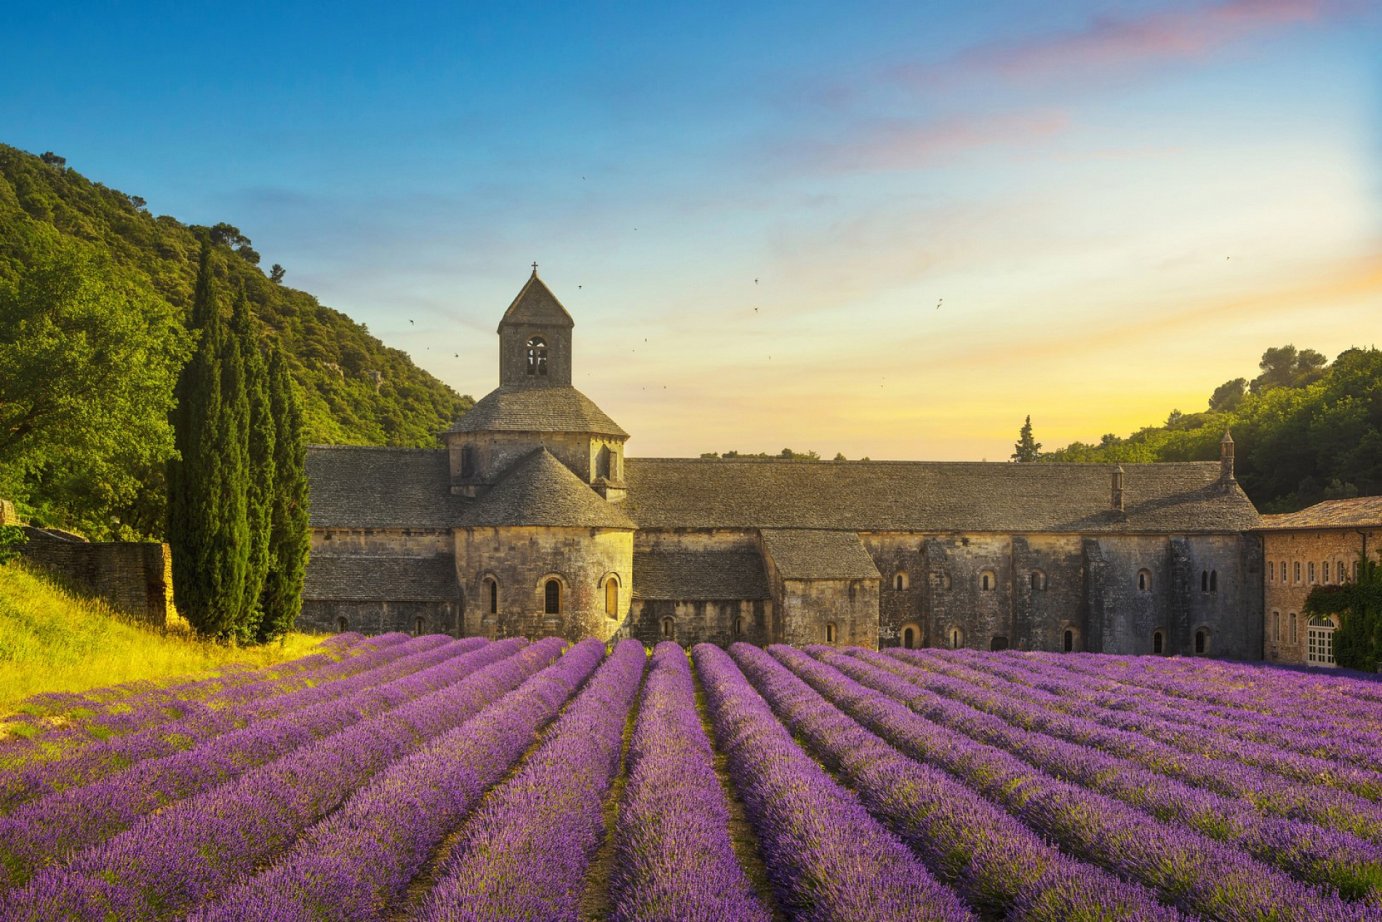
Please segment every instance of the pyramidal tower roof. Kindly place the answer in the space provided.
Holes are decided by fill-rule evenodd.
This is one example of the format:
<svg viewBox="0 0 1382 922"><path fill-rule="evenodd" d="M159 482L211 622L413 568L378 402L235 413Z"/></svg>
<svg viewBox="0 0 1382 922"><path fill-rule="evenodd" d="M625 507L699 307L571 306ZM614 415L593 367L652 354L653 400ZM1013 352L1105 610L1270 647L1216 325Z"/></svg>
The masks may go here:
<svg viewBox="0 0 1382 922"><path fill-rule="evenodd" d="M574 328L574 320L564 307L538 275L535 265L532 274L504 314L499 325L500 331L506 325L514 324L556 326L568 328Z"/></svg>
<svg viewBox="0 0 1382 922"><path fill-rule="evenodd" d="M461 517L460 525L468 527L539 526L632 529L636 526L625 513L599 495L545 448L540 447L532 451L515 465L502 481L478 499Z"/></svg>

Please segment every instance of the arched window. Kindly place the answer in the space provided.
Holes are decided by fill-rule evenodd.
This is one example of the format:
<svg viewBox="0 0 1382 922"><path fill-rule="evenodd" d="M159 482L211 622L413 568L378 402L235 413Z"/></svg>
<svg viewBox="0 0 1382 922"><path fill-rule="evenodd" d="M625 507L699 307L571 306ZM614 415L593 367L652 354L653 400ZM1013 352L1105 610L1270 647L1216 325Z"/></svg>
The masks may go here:
<svg viewBox="0 0 1382 922"><path fill-rule="evenodd" d="M950 645L952 649L957 649L961 646L963 641L962 632L957 628L952 627L949 632Z"/></svg>
<svg viewBox="0 0 1382 922"><path fill-rule="evenodd" d="M665 617L661 619L660 629L661 627L661 639L666 640L675 640L675 620L671 617Z"/></svg>
<svg viewBox="0 0 1382 922"><path fill-rule="evenodd" d="M1288 616L1289 624L1289 642L1294 645L1298 642L1297 619L1297 613L1291 611Z"/></svg>
<svg viewBox="0 0 1382 922"><path fill-rule="evenodd" d="M1201 589L1202 593L1207 593L1209 590L1209 574L1207 570L1203 570L1201 576Z"/></svg>
<svg viewBox="0 0 1382 922"><path fill-rule="evenodd" d="M548 357L547 346L544 339L540 337L533 337L527 343L527 375L543 376L547 375L547 361Z"/></svg>
<svg viewBox="0 0 1382 922"><path fill-rule="evenodd" d="M461 475L462 479L468 479L473 478L476 474L476 454L474 446L466 445L461 449Z"/></svg>
<svg viewBox="0 0 1382 922"><path fill-rule="evenodd" d="M837 642L837 627L834 622L830 622L825 625L826 638L826 642L833 644Z"/></svg>
<svg viewBox="0 0 1382 922"><path fill-rule="evenodd" d="M1336 562L1336 582L1340 584L1344 583L1346 579L1345 574L1345 566L1344 561L1340 560Z"/></svg>
<svg viewBox="0 0 1382 922"><path fill-rule="evenodd" d="M1308 563L1308 582L1313 585L1316 581L1316 574L1315 563L1312 561Z"/></svg>
<svg viewBox="0 0 1382 922"><path fill-rule="evenodd" d="M1311 617L1307 625L1307 663L1314 665L1329 666L1335 665L1333 638L1336 626L1331 617L1316 615Z"/></svg>
<svg viewBox="0 0 1382 922"><path fill-rule="evenodd" d="M337 631L343 633L349 630L348 619L344 617L337 617Z"/></svg>
<svg viewBox="0 0 1382 922"><path fill-rule="evenodd" d="M996 577L993 571L987 569L980 572L979 577L979 581L980 589L984 591L990 591L994 589L996 585Z"/></svg>
<svg viewBox="0 0 1382 922"><path fill-rule="evenodd" d="M424 633L425 627L425 618L420 616L415 618L414 629L414 636L420 636Z"/></svg>
<svg viewBox="0 0 1382 922"><path fill-rule="evenodd" d="M1293 581L1298 584L1301 582L1301 565L1300 561L1293 561Z"/></svg>
<svg viewBox="0 0 1382 922"><path fill-rule="evenodd" d="M733 623L733 634L735 637L739 637L743 635L743 616L735 616Z"/></svg>
<svg viewBox="0 0 1382 922"><path fill-rule="evenodd" d="M1211 570L1209 576L1209 590L1212 594L1217 592L1217 570Z"/></svg>
<svg viewBox="0 0 1382 922"><path fill-rule="evenodd" d="M605 608L607 616L611 618L617 618L619 613L619 585L616 577L610 576L605 580Z"/></svg>
<svg viewBox="0 0 1382 922"><path fill-rule="evenodd" d="M908 577L906 571L898 571L894 577L894 589L898 591L905 591L908 587Z"/></svg>
<svg viewBox="0 0 1382 922"><path fill-rule="evenodd" d="M1164 653L1164 634L1160 631L1154 631L1152 638L1153 653L1159 655Z"/></svg>
<svg viewBox="0 0 1382 922"><path fill-rule="evenodd" d="M917 645L917 639L918 633L916 629L910 626L902 628L902 646L906 649L915 649Z"/></svg>
<svg viewBox="0 0 1382 922"><path fill-rule="evenodd" d="M1274 640L1278 643L1282 641L1281 626L1281 613L1277 610L1272 611L1272 635Z"/></svg>
<svg viewBox="0 0 1382 922"><path fill-rule="evenodd" d="M1288 582L1288 577L1286 561L1282 559L1279 563L1279 575L1280 581L1284 584Z"/></svg>
<svg viewBox="0 0 1382 922"><path fill-rule="evenodd" d="M1196 631L1194 637L1194 651L1196 655L1204 655L1209 653L1210 645L1210 635L1207 629L1201 628Z"/></svg>
<svg viewBox="0 0 1382 922"><path fill-rule="evenodd" d="M1137 579L1137 587L1140 592L1149 592L1152 588L1152 572L1146 569L1138 570Z"/></svg>
<svg viewBox="0 0 1382 922"><path fill-rule="evenodd" d="M990 651L1001 651L1008 649L1008 637L1001 635L996 635L991 638Z"/></svg>
<svg viewBox="0 0 1382 922"><path fill-rule="evenodd" d="M1275 582L1275 561L1268 561L1268 582Z"/></svg>
<svg viewBox="0 0 1382 922"><path fill-rule="evenodd" d="M1033 570L1030 575L1030 586L1033 591L1043 591L1047 589L1047 576L1043 571L1037 570Z"/></svg>
<svg viewBox="0 0 1382 922"><path fill-rule="evenodd" d="M544 608L545 614L552 615L561 613L561 584L556 578L549 578L546 582L544 588L545 603Z"/></svg>
<svg viewBox="0 0 1382 922"><path fill-rule="evenodd" d="M1328 584L1330 581L1330 565L1328 561L1321 561L1321 582Z"/></svg>
<svg viewBox="0 0 1382 922"><path fill-rule="evenodd" d="M491 577L486 577L483 582L484 597L488 614L493 615L497 614L498 606L498 588L497 581Z"/></svg>
<svg viewBox="0 0 1382 922"><path fill-rule="evenodd" d="M1073 652L1075 639L1074 631L1071 629L1066 629L1063 634L1063 652Z"/></svg>

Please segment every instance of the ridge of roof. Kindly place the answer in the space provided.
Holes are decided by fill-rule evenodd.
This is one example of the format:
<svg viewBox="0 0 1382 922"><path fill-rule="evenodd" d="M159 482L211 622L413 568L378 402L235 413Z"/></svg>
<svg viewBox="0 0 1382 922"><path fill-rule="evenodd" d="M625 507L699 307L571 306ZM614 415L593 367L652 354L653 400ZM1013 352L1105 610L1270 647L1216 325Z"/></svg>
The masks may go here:
<svg viewBox="0 0 1382 922"><path fill-rule="evenodd" d="M457 432L478 431L573 432L607 435L627 439L629 435L582 392L569 385L546 386L540 388L515 385L501 385L474 404L472 408L453 423L449 431Z"/></svg>
<svg viewBox="0 0 1382 922"><path fill-rule="evenodd" d="M506 324L529 324L556 325L570 328L575 326L573 318L534 270L532 274L506 310L497 329L501 331Z"/></svg>
<svg viewBox="0 0 1382 922"><path fill-rule="evenodd" d="M516 463L497 484L473 502L459 518L458 525L464 527L546 526L551 527L595 527L633 530L636 526L624 512L600 496L551 453L541 447L531 451Z"/></svg>

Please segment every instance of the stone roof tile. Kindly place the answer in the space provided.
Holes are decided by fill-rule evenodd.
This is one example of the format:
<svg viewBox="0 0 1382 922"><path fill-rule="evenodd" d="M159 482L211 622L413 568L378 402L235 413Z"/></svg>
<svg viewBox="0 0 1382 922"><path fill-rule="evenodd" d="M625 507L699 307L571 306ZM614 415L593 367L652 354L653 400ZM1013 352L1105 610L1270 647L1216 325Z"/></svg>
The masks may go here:
<svg viewBox="0 0 1382 922"><path fill-rule="evenodd" d="M1260 529L1267 530L1337 528L1382 528L1382 495L1334 500L1327 500L1293 513L1265 515L1261 517Z"/></svg>
<svg viewBox="0 0 1382 922"><path fill-rule="evenodd" d="M757 548L711 548L700 550L655 550L635 553L633 560L633 594L635 598L650 600L753 600L770 598L761 556Z"/></svg>
<svg viewBox="0 0 1382 922"><path fill-rule="evenodd" d="M574 320L556 297L540 278L535 271L507 309L500 322L500 329L506 324L527 324L553 326L574 327Z"/></svg>
<svg viewBox="0 0 1382 922"><path fill-rule="evenodd" d="M764 548L782 578L790 580L844 580L881 578L874 561L862 544L857 533L840 531L797 529L763 530L761 534Z"/></svg>
<svg viewBox="0 0 1382 922"><path fill-rule="evenodd" d="M634 524L620 508L604 499L549 452L541 448L531 452L512 467L503 480L477 499L463 514L457 524L463 527L517 526L584 527L634 529Z"/></svg>
<svg viewBox="0 0 1382 922"><path fill-rule="evenodd" d="M343 601L456 601L459 597L454 560L450 557L333 556L314 554L309 558L303 594L307 599Z"/></svg>
<svg viewBox="0 0 1382 922"><path fill-rule="evenodd" d="M459 516L465 500L451 496L448 454L443 450L342 446L310 446L307 451L306 466L310 492L310 526L316 528L344 527L363 528L449 528Z"/></svg>
<svg viewBox="0 0 1382 922"><path fill-rule="evenodd" d="M453 424L451 431L467 432L474 431L563 432L605 435L625 439L629 436L591 400L572 386L527 387L510 385L497 388L479 401Z"/></svg>

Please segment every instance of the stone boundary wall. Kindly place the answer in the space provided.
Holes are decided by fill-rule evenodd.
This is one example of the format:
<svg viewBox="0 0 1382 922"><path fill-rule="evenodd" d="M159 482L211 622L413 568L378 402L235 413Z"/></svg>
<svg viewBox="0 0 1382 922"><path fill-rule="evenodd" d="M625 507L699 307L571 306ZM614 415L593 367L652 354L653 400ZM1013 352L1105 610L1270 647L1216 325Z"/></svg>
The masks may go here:
<svg viewBox="0 0 1382 922"><path fill-rule="evenodd" d="M167 545L149 542L88 542L74 536L32 527L24 527L28 540L19 550L24 559L66 581L75 589L97 596L113 607L160 628L166 626L171 594L171 556Z"/></svg>

